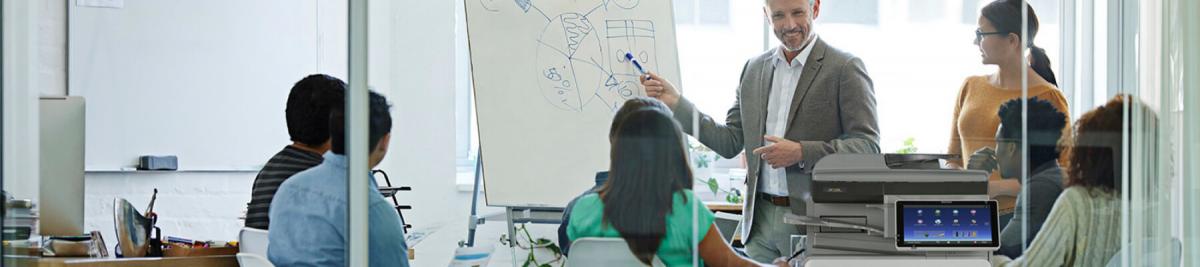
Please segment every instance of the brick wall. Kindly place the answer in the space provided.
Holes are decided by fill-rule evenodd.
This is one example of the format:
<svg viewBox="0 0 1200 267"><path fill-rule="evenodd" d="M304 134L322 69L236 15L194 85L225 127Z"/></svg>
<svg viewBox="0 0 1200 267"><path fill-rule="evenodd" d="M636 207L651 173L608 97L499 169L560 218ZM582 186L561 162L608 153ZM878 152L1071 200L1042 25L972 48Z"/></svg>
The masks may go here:
<svg viewBox="0 0 1200 267"><path fill-rule="evenodd" d="M85 205L85 230L100 230L111 246L116 237L113 225L113 199L125 198L140 211L144 213L155 187L159 190L155 211L160 215L158 225L164 235L207 240L235 240L243 224L240 218L250 198L251 187L256 172L108 172L104 173L90 173L86 174Z"/></svg>

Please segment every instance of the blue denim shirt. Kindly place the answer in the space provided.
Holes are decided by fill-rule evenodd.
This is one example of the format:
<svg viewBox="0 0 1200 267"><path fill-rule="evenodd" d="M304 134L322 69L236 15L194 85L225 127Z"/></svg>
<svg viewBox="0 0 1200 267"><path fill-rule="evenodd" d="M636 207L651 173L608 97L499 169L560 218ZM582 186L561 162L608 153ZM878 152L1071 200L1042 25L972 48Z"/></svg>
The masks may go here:
<svg viewBox="0 0 1200 267"><path fill-rule="evenodd" d="M283 183L274 196L269 213L270 221L268 257L273 264L280 267L299 266L346 266L348 226L347 158L343 155L325 153L323 163L305 171L296 174ZM385 200L379 191L373 177L371 176L369 194L369 266L409 266L403 232L403 223L393 205Z"/></svg>

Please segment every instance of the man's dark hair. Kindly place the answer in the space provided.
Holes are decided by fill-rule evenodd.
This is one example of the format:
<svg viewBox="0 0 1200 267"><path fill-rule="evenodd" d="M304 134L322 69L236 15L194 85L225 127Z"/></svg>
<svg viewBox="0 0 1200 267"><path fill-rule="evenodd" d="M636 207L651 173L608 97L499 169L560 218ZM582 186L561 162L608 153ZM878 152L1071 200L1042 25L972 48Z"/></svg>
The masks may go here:
<svg viewBox="0 0 1200 267"><path fill-rule="evenodd" d="M373 91L369 92L369 130L368 149L373 150L384 136L391 132L392 124L392 119L390 115L390 105L383 96ZM336 154L345 155L345 113L344 104L340 104L332 111L330 128L332 141L331 151Z"/></svg>
<svg viewBox="0 0 1200 267"><path fill-rule="evenodd" d="M1059 156L1058 142L1061 137L1067 122L1066 115L1047 101L1035 97L1028 99L1028 147L1027 151L1030 167L1036 168L1046 163L1058 160ZM1021 98L1008 101L1000 107L998 114L1000 121L1000 129L998 133L998 137L1020 143L1022 136L1027 132L1022 127L1022 107L1025 103Z"/></svg>
<svg viewBox="0 0 1200 267"><path fill-rule="evenodd" d="M305 145L318 146L330 139L330 112L333 106L344 101L344 92L346 85L342 80L325 74L312 74L295 83L290 92L287 100L285 113L288 130L291 140Z"/></svg>

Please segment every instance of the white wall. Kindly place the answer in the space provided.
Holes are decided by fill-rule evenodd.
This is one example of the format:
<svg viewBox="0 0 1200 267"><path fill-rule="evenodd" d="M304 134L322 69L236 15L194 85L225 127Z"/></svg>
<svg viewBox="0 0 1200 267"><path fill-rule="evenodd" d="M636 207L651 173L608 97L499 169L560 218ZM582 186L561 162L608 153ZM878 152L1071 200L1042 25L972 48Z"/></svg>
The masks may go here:
<svg viewBox="0 0 1200 267"><path fill-rule="evenodd" d="M457 241L465 238L465 223L468 212L469 194L460 194L456 191L455 132L455 32L454 1L414 1L402 3L394 1L370 1L370 27L369 73L370 87L386 95L392 104L393 125L390 152L385 160L378 168L389 172L394 183L413 187L414 191L399 193L399 202L415 207L405 214L406 222L421 230L440 226L437 233L416 246L416 266L443 265L448 262Z"/></svg>
<svg viewBox="0 0 1200 267"><path fill-rule="evenodd" d="M113 220L113 199L125 198L139 210L144 212L155 188L159 191L154 210L160 217L157 226L161 228L163 235L205 240L235 240L244 223L239 219L249 200L255 172L114 172L100 173L92 172L85 175L87 185L85 189L85 231L100 230L107 240L115 240Z"/></svg>
<svg viewBox="0 0 1200 267"><path fill-rule="evenodd" d="M4 2L5 51L4 96L4 165L5 189L22 198L36 198L38 161L37 156L37 95L65 95L68 91L66 84L67 37L67 1L45 1L19 0ZM111 239L115 238L113 231L112 203L114 198L126 198L139 209L145 209L153 189L157 188L160 192L156 210L160 215L160 226L164 234L198 239L235 240L242 223L240 217L249 199L255 172L90 172L85 175L85 230L98 230ZM344 0L317 0L318 23L324 33L332 29L345 29L346 7ZM324 52L316 56L321 67L321 72L344 78L346 74L346 54L333 52ZM346 51L346 33L337 31L321 37L321 48L325 51ZM288 141L279 139L282 148ZM272 155L263 155L264 162Z"/></svg>
<svg viewBox="0 0 1200 267"><path fill-rule="evenodd" d="M67 25L66 1L37 1L36 25L38 30L36 41L38 48L36 62L38 66L35 72L38 82L38 91L42 95L58 96L67 95L66 75Z"/></svg>
<svg viewBox="0 0 1200 267"><path fill-rule="evenodd" d="M3 140L3 165L4 189L20 199L36 199L38 195L38 143L38 99L39 78L36 70L41 69L36 56L39 50L38 26L34 19L40 16L39 4L44 1L26 0L2 1L3 7L4 46L3 51L3 101L0 105L3 110Z"/></svg>

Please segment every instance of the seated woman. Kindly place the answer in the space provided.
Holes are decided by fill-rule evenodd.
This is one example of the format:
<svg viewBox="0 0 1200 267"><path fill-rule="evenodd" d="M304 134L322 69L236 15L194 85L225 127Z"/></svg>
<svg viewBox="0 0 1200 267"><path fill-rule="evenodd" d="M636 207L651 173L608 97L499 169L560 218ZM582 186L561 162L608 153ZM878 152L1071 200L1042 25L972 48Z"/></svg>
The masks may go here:
<svg viewBox="0 0 1200 267"><path fill-rule="evenodd" d="M561 222L558 228L558 234L559 246L563 255L569 255L570 241L567 235L567 227L570 220L570 214L577 201L589 194L597 192L606 182L609 176L609 171L601 171L596 173L595 178L595 185L571 200L565 207ZM636 97L627 100L615 114L611 123L609 135L610 144L615 138L616 132L618 127L630 113L639 109L648 108L658 109L665 112L670 113L670 109L663 103L655 99L644 97Z"/></svg>
<svg viewBox="0 0 1200 267"><path fill-rule="evenodd" d="M610 177L598 192L587 195L577 201L571 213L567 233L571 241L586 237L602 237L623 238L640 261L649 265L656 256L669 266L693 266L693 256L697 249L702 260L698 265L719 266L767 266L736 255L713 224L714 216L688 188L692 183L692 175L688 166L680 127L666 112L652 108L642 108L631 113L617 128L611 151ZM778 266L787 266L781 261L777 261Z"/></svg>
<svg viewBox="0 0 1200 267"><path fill-rule="evenodd" d="M1132 101L1123 96L1119 96L1106 104L1085 114L1075 123L1073 137L1064 152L1066 160L1066 190L1059 196L1041 230L1023 256L1013 260L1003 256L994 259L993 264L997 266L1103 266L1120 250L1121 190L1119 178L1122 172L1120 168L1124 154L1122 150L1123 130L1130 127L1122 122L1125 111L1125 102Z"/></svg>

